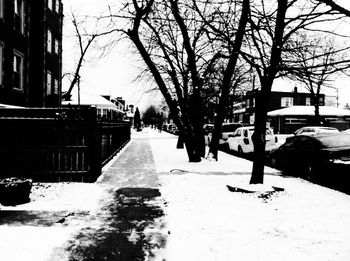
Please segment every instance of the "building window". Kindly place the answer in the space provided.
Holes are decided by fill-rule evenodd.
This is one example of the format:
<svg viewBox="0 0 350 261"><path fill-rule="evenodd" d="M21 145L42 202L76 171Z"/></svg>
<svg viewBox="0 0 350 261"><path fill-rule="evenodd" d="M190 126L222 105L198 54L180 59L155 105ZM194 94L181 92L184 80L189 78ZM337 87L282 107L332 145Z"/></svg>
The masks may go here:
<svg viewBox="0 0 350 261"><path fill-rule="evenodd" d="M14 52L13 63L13 79L14 89L21 90L23 90L23 64L24 56L20 53L16 51Z"/></svg>
<svg viewBox="0 0 350 261"><path fill-rule="evenodd" d="M24 14L23 9L23 0L14 0L14 26L16 30L22 33L23 31Z"/></svg>
<svg viewBox="0 0 350 261"><path fill-rule="evenodd" d="M59 90L58 92L59 88L59 83L57 79L54 79L54 94L59 94Z"/></svg>
<svg viewBox="0 0 350 261"><path fill-rule="evenodd" d="M59 42L56 38L54 42L55 42L54 48L54 52L57 54L59 54Z"/></svg>
<svg viewBox="0 0 350 261"><path fill-rule="evenodd" d="M286 118L285 120L285 124L293 124L291 125L300 124L307 124L307 119L301 118Z"/></svg>
<svg viewBox="0 0 350 261"><path fill-rule="evenodd" d="M52 47L52 34L50 30L48 30L47 33L47 52L51 53Z"/></svg>
<svg viewBox="0 0 350 261"><path fill-rule="evenodd" d="M281 107L288 107L293 106L293 98L291 97L282 97L281 100Z"/></svg>
<svg viewBox="0 0 350 261"><path fill-rule="evenodd" d="M48 0L48 9L53 10L53 1L55 0Z"/></svg>
<svg viewBox="0 0 350 261"><path fill-rule="evenodd" d="M57 0L55 2L55 12L59 14L60 12L60 2L61 1Z"/></svg>
<svg viewBox="0 0 350 261"><path fill-rule="evenodd" d="M311 104L311 98L309 97L307 97L305 101L305 105L308 106L312 105Z"/></svg>
<svg viewBox="0 0 350 261"><path fill-rule="evenodd" d="M246 102L246 108L254 108L255 106L255 98L250 98L252 99L247 99Z"/></svg>
<svg viewBox="0 0 350 261"><path fill-rule="evenodd" d="M51 94L52 92L52 76L51 72L47 71L46 84L46 94L47 96Z"/></svg>
<svg viewBox="0 0 350 261"><path fill-rule="evenodd" d="M97 109L97 117L99 120L102 116L102 109Z"/></svg>
<svg viewBox="0 0 350 261"><path fill-rule="evenodd" d="M2 42L0 42L0 86L2 86L3 82L3 60L4 46Z"/></svg>

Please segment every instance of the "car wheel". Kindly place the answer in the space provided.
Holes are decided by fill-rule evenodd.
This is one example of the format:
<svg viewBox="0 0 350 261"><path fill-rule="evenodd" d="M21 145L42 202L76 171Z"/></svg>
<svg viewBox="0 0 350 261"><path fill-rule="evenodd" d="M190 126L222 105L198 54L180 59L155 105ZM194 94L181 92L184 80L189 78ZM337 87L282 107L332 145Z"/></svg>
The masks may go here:
<svg viewBox="0 0 350 261"><path fill-rule="evenodd" d="M243 155L243 151L241 146L238 146L238 153L241 155Z"/></svg>

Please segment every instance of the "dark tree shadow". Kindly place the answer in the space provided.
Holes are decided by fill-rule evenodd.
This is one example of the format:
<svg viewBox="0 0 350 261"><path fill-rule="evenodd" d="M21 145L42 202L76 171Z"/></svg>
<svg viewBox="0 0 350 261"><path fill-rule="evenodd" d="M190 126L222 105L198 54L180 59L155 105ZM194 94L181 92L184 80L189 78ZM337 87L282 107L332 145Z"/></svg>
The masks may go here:
<svg viewBox="0 0 350 261"><path fill-rule="evenodd" d="M166 239L164 216L163 208L164 203L160 197L160 193L158 189L144 188L122 188L115 192L113 200L101 208L100 213L97 213L97 217L102 219L103 226L97 229L86 228L81 230L69 244L67 250L69 253L69 260L146 260L146 258L152 257L158 249L165 247Z"/></svg>

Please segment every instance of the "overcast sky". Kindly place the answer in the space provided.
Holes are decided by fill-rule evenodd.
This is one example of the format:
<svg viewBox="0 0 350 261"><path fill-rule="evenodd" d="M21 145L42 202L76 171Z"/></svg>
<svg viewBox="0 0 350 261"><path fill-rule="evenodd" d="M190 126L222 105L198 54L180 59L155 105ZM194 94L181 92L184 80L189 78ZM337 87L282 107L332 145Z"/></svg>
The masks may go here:
<svg viewBox="0 0 350 261"><path fill-rule="evenodd" d="M145 107L159 100L161 96L154 93L143 94L145 90L151 87L149 83L142 83L134 81L139 71L138 66L138 56L129 49L127 44L121 43L106 57L102 59L86 62L81 72L81 90L101 94L109 94L116 97L122 96L126 101L140 107ZM63 73L73 70L78 58L74 39L72 36L71 22L69 20L69 14L71 9L80 14L99 14L106 0L63 0L65 17L63 48ZM348 79L338 80L336 84L339 88L339 101L343 104L350 103L350 78ZM337 2L343 4L344 7L350 9L350 0L342 0ZM67 86L68 82L63 80L63 85Z"/></svg>
<svg viewBox="0 0 350 261"><path fill-rule="evenodd" d="M105 57L101 59L92 59L85 62L81 72L81 90L101 94L109 94L116 97L122 96L129 104L134 104L137 106L145 107L148 103L152 104L154 99L155 102L159 101L160 96L154 93L150 94L144 94L145 90L151 87L149 83L141 82L135 80L139 72L137 59L139 58L133 54L126 43L123 42L118 45ZM104 0L63 0L65 17L63 47L63 72L73 71L78 58L77 51L76 40L72 35L72 25L69 19L71 10L80 15L86 14L93 15L98 15L102 10ZM64 80L62 85L67 89L69 82Z"/></svg>

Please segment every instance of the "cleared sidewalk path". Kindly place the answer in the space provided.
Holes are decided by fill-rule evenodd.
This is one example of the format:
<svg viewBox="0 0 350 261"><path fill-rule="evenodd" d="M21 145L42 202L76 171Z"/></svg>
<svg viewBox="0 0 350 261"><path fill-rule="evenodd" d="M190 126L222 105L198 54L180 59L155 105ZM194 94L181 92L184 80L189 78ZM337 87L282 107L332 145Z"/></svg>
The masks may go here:
<svg viewBox="0 0 350 261"><path fill-rule="evenodd" d="M121 154L110 163L107 169L99 179L98 183L112 185L118 188L127 187L142 187L153 188L158 186L158 181L157 174L149 139L135 134L130 142Z"/></svg>

